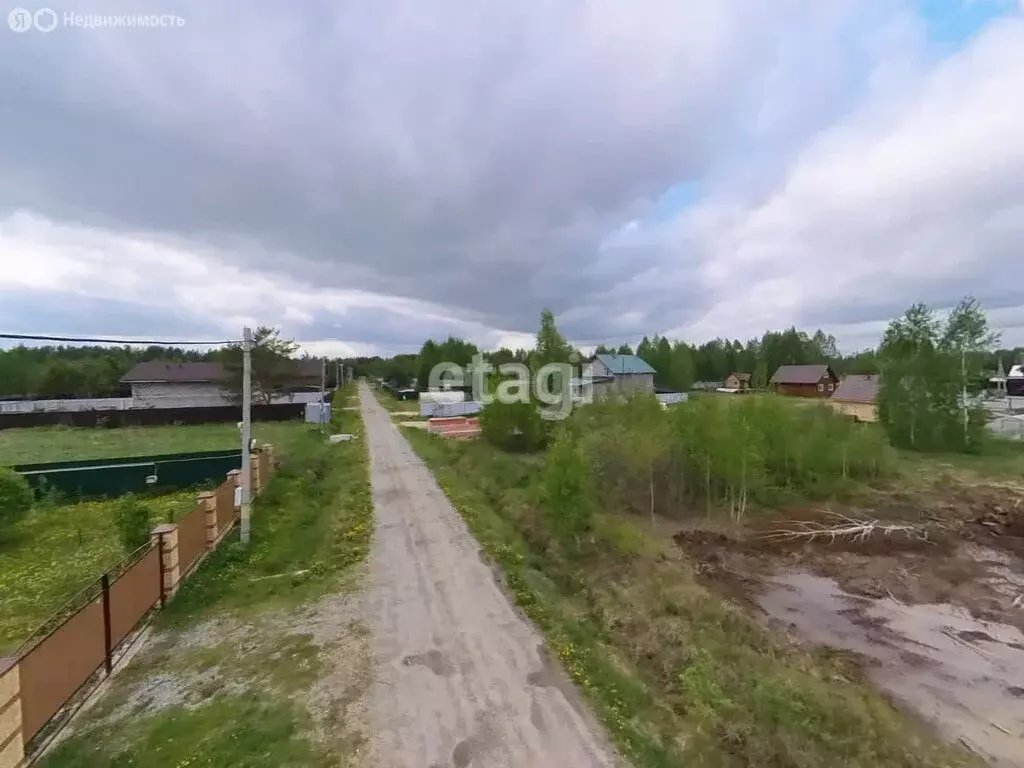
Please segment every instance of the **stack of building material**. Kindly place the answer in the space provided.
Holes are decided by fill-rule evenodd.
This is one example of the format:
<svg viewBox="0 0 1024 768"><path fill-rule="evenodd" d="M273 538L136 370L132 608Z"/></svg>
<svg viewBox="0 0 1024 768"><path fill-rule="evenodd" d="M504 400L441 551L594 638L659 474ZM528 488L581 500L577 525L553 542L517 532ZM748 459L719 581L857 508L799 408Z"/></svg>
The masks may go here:
<svg viewBox="0 0 1024 768"><path fill-rule="evenodd" d="M451 438L469 438L478 436L481 431L478 418L461 417L430 418L427 428L431 433Z"/></svg>

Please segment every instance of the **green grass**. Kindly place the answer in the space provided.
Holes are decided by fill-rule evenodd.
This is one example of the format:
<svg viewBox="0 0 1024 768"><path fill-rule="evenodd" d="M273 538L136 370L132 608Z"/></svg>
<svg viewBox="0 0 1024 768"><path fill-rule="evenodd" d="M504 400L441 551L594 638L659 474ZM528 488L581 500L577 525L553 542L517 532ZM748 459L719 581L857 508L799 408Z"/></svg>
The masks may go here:
<svg viewBox="0 0 1024 768"><path fill-rule="evenodd" d="M339 764L323 748L313 744L306 736L310 718L288 700L258 695L254 696L222 696L205 706L189 709L177 707L121 725L113 735L107 728L88 731L61 744L41 764L47 768L211 768L217 766L247 768L279 768L283 766L335 766ZM125 745L122 750L112 746L114 742Z"/></svg>
<svg viewBox="0 0 1024 768"><path fill-rule="evenodd" d="M0 655L13 650L39 625L71 598L124 556L113 520L118 500L102 500L70 504L51 504L41 501L11 529L0 534ZM150 510L153 525L176 520L196 507L197 495L195 489L168 494L143 497ZM305 425L297 423L259 424L264 440L273 442L286 454L307 432ZM232 424L207 426L129 429L137 441L141 433L155 429L166 437L179 429L193 438L238 431ZM61 432L71 435L98 435L108 438L121 430L47 430L51 435ZM38 430L0 431L0 441L11 431L34 433Z"/></svg>
<svg viewBox="0 0 1024 768"><path fill-rule="evenodd" d="M383 389L377 389L373 391L377 400L384 408L390 412L414 412L419 413L420 404L418 400L399 400L387 390Z"/></svg>
<svg viewBox="0 0 1024 768"><path fill-rule="evenodd" d="M166 621L189 622L205 612L229 608L266 609L273 605L294 605L324 594L337 586L339 577L368 554L372 531L373 507L363 426L359 411L337 411L331 430L356 434L355 441L333 445L327 444L320 433L310 427L291 443L289 451L266 491L254 501L251 545L244 546L233 533L209 558L197 575L185 583L163 617Z"/></svg>
<svg viewBox="0 0 1024 768"><path fill-rule="evenodd" d="M989 482L1013 482L1020 484L1024 479L1024 442L992 436L985 444L981 454L929 454L903 450L898 451L903 476L911 482L918 484L940 481L959 481L971 484Z"/></svg>
<svg viewBox="0 0 1024 768"><path fill-rule="evenodd" d="M240 445L240 434L236 423L183 426L166 426L107 428L43 427L0 430L0 465L6 466L31 463L140 456L235 448ZM301 423L291 422L262 422L253 424L253 435L259 442L277 444L287 440L294 431L301 428Z"/></svg>
<svg viewBox="0 0 1024 768"><path fill-rule="evenodd" d="M94 766L224 766L337 765L322 746L311 743L307 736L312 724L308 713L289 698L314 683L325 671L318 648L309 634L289 634L256 625L245 634L246 652L239 653L241 638L231 637L216 645L189 649L158 644L147 651L116 679L116 686L88 713L75 736L49 754L42 764L50 768L90 768ZM162 708L138 694L137 685L172 679L178 682L170 688L190 691L190 706ZM110 727L111 720L119 722L116 730Z"/></svg>
<svg viewBox="0 0 1024 768"><path fill-rule="evenodd" d="M156 630L169 632L166 647L150 647L114 680L114 688L82 721L74 734L41 762L45 768L153 767L158 768L277 768L281 766L339 766L360 749L343 718L344 710L329 709L326 722L315 721L301 697L326 672L312 635L283 630L277 609L295 609L348 585L347 579L369 551L373 512L366 446L359 412L338 410L331 430L357 434L356 441L331 446L311 427L291 436L280 469L254 503L251 545L243 546L236 539L224 542L182 586L177 596L156 619ZM131 709L129 694L136 683L170 678L184 681L203 701L153 710L145 700ZM214 645L183 650L173 644L176 633L207 619L242 627L240 635L226 637ZM354 384L337 398L351 403ZM198 678L203 672L216 672L215 678Z"/></svg>
<svg viewBox="0 0 1024 768"><path fill-rule="evenodd" d="M11 652L38 626L75 594L124 557L113 518L117 503L116 499L51 506L39 504L0 539L0 655ZM151 497L142 497L150 509L153 525L179 518L196 507L197 499L195 492L188 491Z"/></svg>
<svg viewBox="0 0 1024 768"><path fill-rule="evenodd" d="M582 688L623 754L637 767L797 768L898 766L908 768L972 765L971 758L942 744L884 700L841 655L803 652L770 633L739 609L706 590L696 581L691 564L670 546L627 517L605 509L582 545L560 544L539 510L538 480L543 458L505 454L482 442L454 442L411 429L404 432L430 467L488 555L499 564L518 605L535 621L572 678Z"/></svg>

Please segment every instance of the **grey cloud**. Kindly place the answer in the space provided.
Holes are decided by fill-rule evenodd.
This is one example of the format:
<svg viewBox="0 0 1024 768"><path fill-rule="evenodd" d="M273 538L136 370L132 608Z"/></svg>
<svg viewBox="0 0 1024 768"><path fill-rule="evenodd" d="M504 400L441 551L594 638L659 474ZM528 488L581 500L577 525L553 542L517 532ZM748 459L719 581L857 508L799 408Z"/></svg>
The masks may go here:
<svg viewBox="0 0 1024 768"><path fill-rule="evenodd" d="M508 330L532 331L542 306L569 313L571 334L593 337L630 331L619 320L633 311L650 331L690 321L722 298L701 281L699 266L714 254L628 247L613 249L597 271L601 242L673 183L707 174L749 131L748 121L771 96L801 87L800 55L781 61L777 34L796 47L804 35L826 53L850 20L876 13L883 3L773 3L592 2L472 3L467 0L328 3L320 0L292 8L270 3L179 3L170 8L186 20L183 28L68 30L6 37L0 50L0 102L6 106L0 134L0 209L30 208L52 218L100 224L116 230L152 230L220 246L225 257L285 273L301 267L309 280L437 302L465 321ZM813 87L800 104L779 112L770 132L777 140L806 129L815 104L833 104L848 76L842 53L807 79ZM88 13L143 13L136 3L109 0ZM407 338L423 338L422 330L410 327ZM781 67L778 82L763 74Z"/></svg>
<svg viewBox="0 0 1024 768"><path fill-rule="evenodd" d="M0 292L0 328L9 333L59 335L91 335L115 338L217 341L225 339L224 329L217 324L205 322L199 317L184 315L163 309L145 307L133 302L104 300L64 294L58 297L45 293Z"/></svg>

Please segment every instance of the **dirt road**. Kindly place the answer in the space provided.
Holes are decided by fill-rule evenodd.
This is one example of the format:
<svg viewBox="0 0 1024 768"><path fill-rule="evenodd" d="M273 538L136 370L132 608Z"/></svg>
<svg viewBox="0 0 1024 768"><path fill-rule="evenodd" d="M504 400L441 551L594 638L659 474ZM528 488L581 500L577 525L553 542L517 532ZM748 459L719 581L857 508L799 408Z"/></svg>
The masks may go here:
<svg viewBox="0 0 1024 768"><path fill-rule="evenodd" d="M377 683L372 707L376 738L373 764L385 768L544 768L588 768L621 764L556 661L548 659L542 636L511 604L480 557L480 548L429 472L365 385L361 386L361 398L370 452L377 530L371 557L368 617L373 628Z"/></svg>

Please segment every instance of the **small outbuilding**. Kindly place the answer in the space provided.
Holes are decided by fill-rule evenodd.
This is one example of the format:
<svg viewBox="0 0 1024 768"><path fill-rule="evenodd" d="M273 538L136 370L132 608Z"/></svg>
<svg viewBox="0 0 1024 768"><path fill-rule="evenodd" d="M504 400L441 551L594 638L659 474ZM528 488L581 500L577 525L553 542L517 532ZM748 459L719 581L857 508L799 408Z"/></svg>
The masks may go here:
<svg viewBox="0 0 1024 768"><path fill-rule="evenodd" d="M745 391L750 388L751 378L751 373L733 372L725 379L724 388L731 390Z"/></svg>

